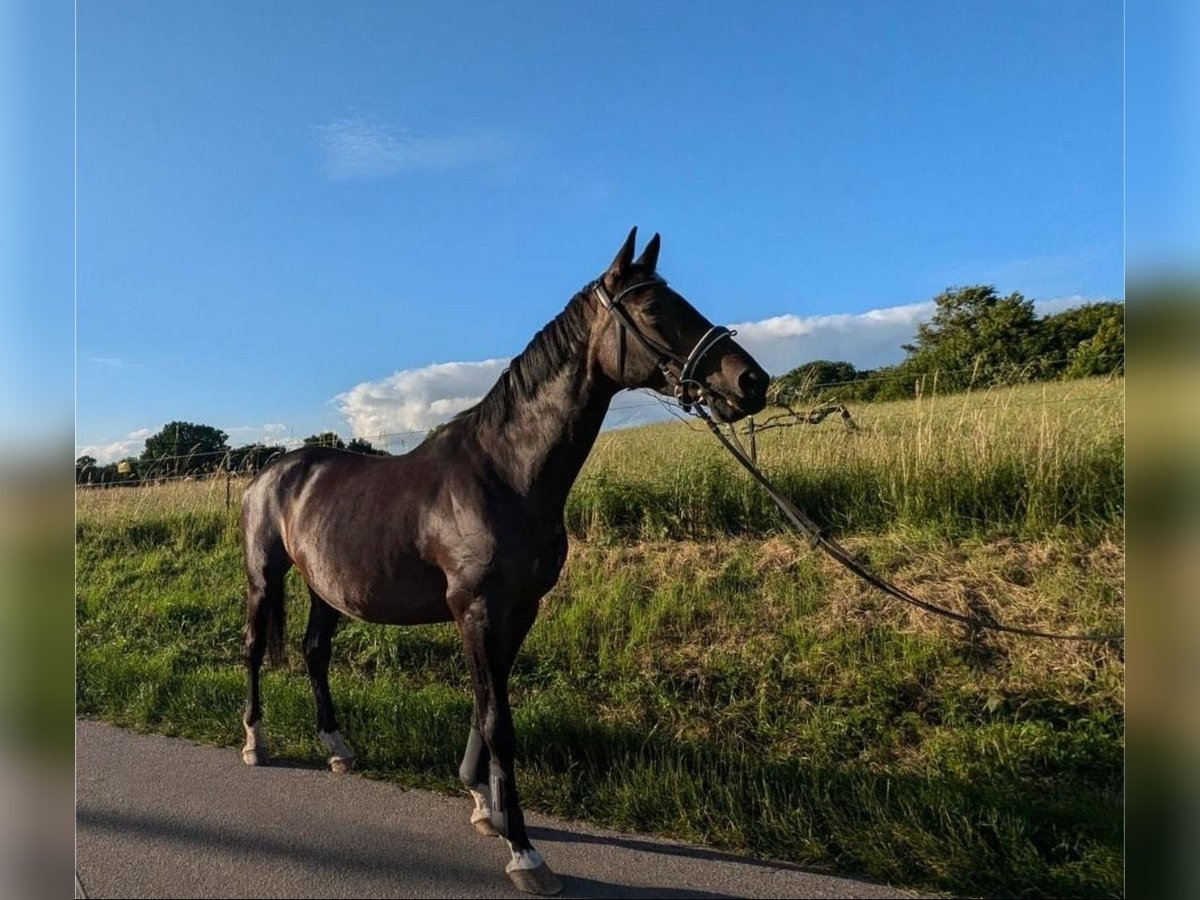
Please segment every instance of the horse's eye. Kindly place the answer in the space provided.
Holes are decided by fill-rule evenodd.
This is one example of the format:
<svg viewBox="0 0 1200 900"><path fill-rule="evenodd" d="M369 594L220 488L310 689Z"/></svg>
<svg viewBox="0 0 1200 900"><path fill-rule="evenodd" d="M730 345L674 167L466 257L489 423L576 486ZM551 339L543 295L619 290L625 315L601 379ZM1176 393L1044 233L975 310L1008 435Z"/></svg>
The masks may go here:
<svg viewBox="0 0 1200 900"><path fill-rule="evenodd" d="M663 304L658 298L651 298L643 305L643 310L646 315L652 317L658 317L663 311Z"/></svg>

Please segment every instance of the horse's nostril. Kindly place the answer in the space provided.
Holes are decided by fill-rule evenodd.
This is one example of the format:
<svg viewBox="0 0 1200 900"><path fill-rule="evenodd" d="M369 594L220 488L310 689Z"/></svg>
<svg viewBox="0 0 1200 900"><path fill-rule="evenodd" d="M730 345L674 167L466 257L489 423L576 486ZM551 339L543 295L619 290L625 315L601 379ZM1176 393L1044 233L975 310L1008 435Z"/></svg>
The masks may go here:
<svg viewBox="0 0 1200 900"><path fill-rule="evenodd" d="M739 376L738 383L739 389L744 397L757 397L765 392L768 381L764 372L756 368L748 368Z"/></svg>

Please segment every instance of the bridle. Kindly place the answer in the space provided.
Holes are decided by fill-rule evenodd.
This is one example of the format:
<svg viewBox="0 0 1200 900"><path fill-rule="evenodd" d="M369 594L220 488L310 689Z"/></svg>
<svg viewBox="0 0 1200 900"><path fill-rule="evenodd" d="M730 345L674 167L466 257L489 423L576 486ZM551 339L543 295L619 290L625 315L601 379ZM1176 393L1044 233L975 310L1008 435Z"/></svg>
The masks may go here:
<svg viewBox="0 0 1200 900"><path fill-rule="evenodd" d="M622 305L623 298L641 288L667 284L666 280L656 275L651 279L635 283L610 296L601 279L594 284L593 291L600 305L616 318L618 331L618 372L624 374L626 347L626 332L632 334L655 358L655 364L673 390L676 398L685 411L691 411L693 406L708 402L705 393L705 385L694 377L697 368L704 356L723 338L735 336L736 332L724 326L712 326L700 339L685 358L671 348L649 336L639 329ZM678 368L678 374L671 371L669 363L674 363Z"/></svg>

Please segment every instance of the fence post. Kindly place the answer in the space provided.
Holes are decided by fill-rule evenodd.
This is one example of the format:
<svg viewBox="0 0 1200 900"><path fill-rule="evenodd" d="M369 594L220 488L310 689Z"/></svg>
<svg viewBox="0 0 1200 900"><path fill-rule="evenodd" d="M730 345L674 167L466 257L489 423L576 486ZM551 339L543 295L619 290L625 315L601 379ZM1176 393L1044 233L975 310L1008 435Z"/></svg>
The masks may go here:
<svg viewBox="0 0 1200 900"><path fill-rule="evenodd" d="M757 465L755 426L753 415L747 418L748 424L748 429L749 451L751 462Z"/></svg>

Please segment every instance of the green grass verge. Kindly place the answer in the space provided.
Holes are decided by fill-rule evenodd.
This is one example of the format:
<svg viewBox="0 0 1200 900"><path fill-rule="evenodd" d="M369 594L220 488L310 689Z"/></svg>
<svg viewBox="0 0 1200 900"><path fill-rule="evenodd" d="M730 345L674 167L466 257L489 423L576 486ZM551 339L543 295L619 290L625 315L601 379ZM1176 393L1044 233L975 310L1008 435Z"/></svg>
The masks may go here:
<svg viewBox="0 0 1200 900"><path fill-rule="evenodd" d="M621 545L599 540L578 543L522 653L513 677L521 788L530 807L620 828L662 833L901 884L968 895L1119 896L1122 889L1123 660L1112 650L989 637L971 644L952 626L897 608L790 540L779 539ZM240 744L242 598L240 558L232 516L218 509L124 517L80 517L78 525L78 709L85 716L226 745ZM1067 531L1017 541L993 535L949 541L941 530L896 528L851 542L883 570L943 604L981 603L1005 621L1069 628L1120 629L1123 554L1117 540ZM451 790L470 718L466 674L456 633L448 626L402 629L351 623L335 640L333 689L347 737L370 773ZM320 761L309 691L296 652L307 604L295 601L289 623L290 663L264 679L265 731L273 753L298 760ZM294 572L288 594L304 597Z"/></svg>

